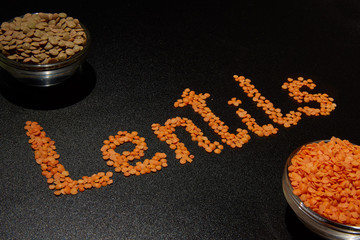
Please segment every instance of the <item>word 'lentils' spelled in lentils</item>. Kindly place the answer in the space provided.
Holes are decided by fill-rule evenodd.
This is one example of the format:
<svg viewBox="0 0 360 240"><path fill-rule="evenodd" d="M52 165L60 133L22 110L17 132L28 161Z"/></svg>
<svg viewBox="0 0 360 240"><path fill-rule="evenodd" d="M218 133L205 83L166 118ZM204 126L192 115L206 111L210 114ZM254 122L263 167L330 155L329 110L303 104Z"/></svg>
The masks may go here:
<svg viewBox="0 0 360 240"><path fill-rule="evenodd" d="M30 137L29 142L34 152L36 162L41 166L42 175L46 177L50 190L54 190L54 195L67 195L69 194L74 195L87 189L104 187L113 183L112 177L114 173L110 172L101 172L88 176L83 176L81 179L75 180L69 177L69 173L59 161L60 155L56 151L55 142L48 137L42 127L36 122L27 121L25 128L27 131L26 135Z"/></svg>
<svg viewBox="0 0 360 240"><path fill-rule="evenodd" d="M74 180L69 177L69 173L58 161L60 156L55 150L54 141L47 137L41 126L36 122L27 121L25 128L29 137L32 148L35 152L36 162L41 165L42 173L47 179L49 189L54 190L55 195L68 194L75 194L86 189L103 187L112 183L113 172L100 172L89 177L85 176L78 180ZM300 77L296 81L290 78L281 87L289 91L289 96L295 99L298 103L315 101L320 104L320 108L300 107L295 111L291 111L284 116L279 108L277 108L257 90L250 80L242 76L233 75L235 79L244 91L274 122L287 127L297 124L303 112L309 116L329 115L336 107L335 101L326 94L310 94L300 89L305 86L313 90L316 86L310 79L306 80ZM139 136L137 132L118 131L116 135L104 140L101 150L104 159L108 167L114 167L114 171L118 173L122 172L126 177L133 175L137 176L159 171L163 168L168 166L165 153L156 152L153 158L131 164L135 160L141 159L148 148L144 138ZM206 152L220 154L225 147L218 141L211 141L203 134L202 130L195 125L192 120L184 117L174 117L165 121L163 125L156 123L152 124L151 127L158 139L168 144L169 148L175 151L175 156L181 164L191 163L194 157L180 140L175 133L176 127L183 127L191 136L191 140L196 142L199 147L203 148ZM179 108L189 106L204 119L213 130L221 138L221 142L226 144L232 148L240 148L251 139L248 131L240 128L236 129L236 133L230 133L229 128L207 105L206 100L211 94L196 93L188 88L186 88L179 99L174 103L174 107ZM313 192L314 188L308 188L306 184L311 181L305 177L301 178L306 175L297 171L313 172L313 167L309 169L309 165L297 167L298 163L294 163L289 169L289 176L292 180L294 191L309 206L315 205L324 195L335 196L336 201L343 203L347 200L344 194L350 192L360 196L360 170L355 173L353 168L349 170L349 176L358 180L352 183L357 189L343 188L349 186L348 180L333 184L330 190L316 197L307 195ZM278 129L271 124L259 125L245 109L239 108L236 112L250 131L261 137L277 133ZM319 180L328 183L334 180L333 172L338 179L341 173L337 173L339 169L343 170L344 166L334 166L332 173L326 165L324 174L330 173L331 177ZM327 204L322 204L319 208L320 212L327 212L331 210L332 218L344 222L344 215L334 214L333 207L326 208ZM120 154L114 150L125 143L136 145L132 151L124 151ZM360 204L356 201L340 206L359 209L358 214L360 214ZM242 102L235 97L228 101L228 105L239 107ZM358 217L353 210L350 214L352 218L347 215L350 222L354 223L353 218ZM64 17L66 16L38 15L42 18ZM340 187L344 190L339 193L331 193L331 189L335 191ZM359 160L351 163L353 167L360 165ZM305 163L309 162L309 156L305 157ZM11 26L3 24L2 29ZM341 194L340 200L336 194ZM302 194L308 189L308 193ZM360 222L354 221L360 226ZM320 189L315 190L318 194ZM358 155L360 150L356 150Z"/></svg>
<svg viewBox="0 0 360 240"><path fill-rule="evenodd" d="M360 146L353 144L346 140L342 140L333 136L329 142L321 141L322 142L308 144L304 146L295 154L291 160L291 164L288 168L288 175L293 189L293 193L298 196L303 203L317 213L327 218L342 224L360 226Z"/></svg>

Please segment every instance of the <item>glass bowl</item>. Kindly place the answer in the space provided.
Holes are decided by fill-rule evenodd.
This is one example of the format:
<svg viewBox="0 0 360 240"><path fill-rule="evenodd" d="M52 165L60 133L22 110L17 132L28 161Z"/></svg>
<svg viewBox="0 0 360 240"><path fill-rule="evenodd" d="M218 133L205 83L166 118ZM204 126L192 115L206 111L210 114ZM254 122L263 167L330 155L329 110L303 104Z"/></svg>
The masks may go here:
<svg viewBox="0 0 360 240"><path fill-rule="evenodd" d="M320 215L304 205L304 204L297 195L293 194L293 188L290 181L289 176L288 168L291 164L291 160L300 150L302 146L291 153L286 162L282 179L282 184L283 192L288 203L299 219L308 229L320 236L326 239L340 239L338 240L360 239L360 227L341 224L342 223L335 222ZM320 140L318 141L311 142L307 144L322 142L321 141L327 142L330 140Z"/></svg>
<svg viewBox="0 0 360 240"><path fill-rule="evenodd" d="M83 28L86 34L87 39L83 49L71 57L65 60L54 63L44 64L36 64L24 63L9 59L0 52L0 66L4 69L13 77L19 81L27 85L41 87L47 87L59 84L63 82L75 74L84 61L88 53L91 42L91 38L89 30L80 22L81 27Z"/></svg>

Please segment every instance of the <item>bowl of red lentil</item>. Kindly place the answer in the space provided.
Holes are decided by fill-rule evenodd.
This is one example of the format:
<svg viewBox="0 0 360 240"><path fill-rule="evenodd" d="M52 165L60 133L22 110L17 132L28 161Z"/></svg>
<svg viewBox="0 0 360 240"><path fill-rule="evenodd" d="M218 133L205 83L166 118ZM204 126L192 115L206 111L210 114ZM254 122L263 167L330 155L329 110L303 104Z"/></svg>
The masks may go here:
<svg viewBox="0 0 360 240"><path fill-rule="evenodd" d="M67 15L66 13L27 13L23 15L2 23L0 29L0 66L8 72L11 76L27 85L45 87L56 85L63 82L71 77L79 70L87 55L91 41L90 34L87 28L77 19Z"/></svg>
<svg viewBox="0 0 360 240"><path fill-rule="evenodd" d="M303 224L312 231L318 235L327 239L360 239L360 146L351 143L347 140L342 140L333 136L330 140L321 140L312 142L304 145L296 149L288 158L285 166L282 181L283 192L289 205Z"/></svg>

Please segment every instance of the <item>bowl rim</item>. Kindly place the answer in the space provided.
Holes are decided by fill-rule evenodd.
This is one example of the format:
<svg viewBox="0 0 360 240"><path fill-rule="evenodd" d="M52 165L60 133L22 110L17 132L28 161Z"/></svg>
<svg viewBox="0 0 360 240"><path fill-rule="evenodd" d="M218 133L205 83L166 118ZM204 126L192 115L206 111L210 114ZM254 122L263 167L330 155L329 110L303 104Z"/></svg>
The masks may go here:
<svg viewBox="0 0 360 240"><path fill-rule="evenodd" d="M325 225L337 230L346 232L346 230L350 231L354 231L360 235L360 226L348 225L333 221L333 220L329 219L314 211L310 208L305 206L305 205L297 195L293 194L293 188L290 181L288 173L288 167L291 166L291 161L294 156L304 147L310 144L324 142L330 142L330 139L325 139L321 140L317 140L305 143L294 150L289 156L286 161L283 177L285 181L283 183L283 188L285 192L285 187L289 187L289 196L294 202L299 209L308 217L315 221L320 222ZM286 200L289 201L287 197L286 196ZM290 203L288 204L292 207ZM285 184L288 186L284 186Z"/></svg>
<svg viewBox="0 0 360 240"><path fill-rule="evenodd" d="M88 50L90 47L92 39L90 33L88 29L83 23L79 21L79 23L84 30L86 34L86 44L85 44L83 49L71 57L65 60L54 63L42 64L24 63L9 59L1 52L0 53L0 61L9 66L14 67L18 69L44 70L52 69L55 68L68 65L76 61L86 54ZM14 21L15 17L11 19L3 22L9 22ZM36 12L32 13L29 14L35 14L44 13L42 12ZM17 17L23 17L25 14L21 15Z"/></svg>

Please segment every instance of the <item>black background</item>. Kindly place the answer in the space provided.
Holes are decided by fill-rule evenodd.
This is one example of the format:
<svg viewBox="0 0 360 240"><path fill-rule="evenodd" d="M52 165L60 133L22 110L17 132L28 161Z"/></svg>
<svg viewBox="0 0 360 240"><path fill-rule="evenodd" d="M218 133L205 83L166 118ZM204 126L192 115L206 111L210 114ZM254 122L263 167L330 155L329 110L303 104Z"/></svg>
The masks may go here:
<svg viewBox="0 0 360 240"><path fill-rule="evenodd" d="M299 221L287 204L282 191L281 179L286 159L296 147L311 141L335 136L359 144L359 98L360 4L355 1L316 1L267 1L206 2L196 1L120 1L116 3L80 1L51 3L28 2L19 4L14 1L2 6L0 22L31 12L64 12L79 19L90 31L93 40L90 52L81 72L68 82L55 87L41 89L25 86L8 76L5 71L0 70L0 147L0 239L308 239L315 236ZM243 101L242 107L254 116L259 124L266 124L271 122L243 92L233 78L234 73L251 79L258 90L285 113L300 106L281 87L288 77L311 78L317 85L312 93L326 93L335 99L337 107L329 116L313 117L304 116L297 126L286 128L275 124L279 129L278 134L268 137L261 137L251 134L251 140L240 149L232 149L226 145L221 155L210 154L193 142L183 128L175 131L195 157L191 164L181 165L166 144L158 140L151 130L151 123L163 123L168 119L178 116L191 118L213 142L221 140L190 107L174 108L173 104L187 87L198 93L210 93L207 104L233 131L245 127L235 113L236 108L226 104L229 99L236 97ZM144 157L151 158L155 152L166 152L169 166L157 173L126 178L121 174L115 174L113 185L98 189L92 189L74 196L54 196L35 161L23 127L28 120L39 122L51 139L55 141L60 160L74 180L97 172L111 170L101 158L102 141L120 131L136 131L145 138L149 148ZM132 149L131 144L122 148Z"/></svg>

